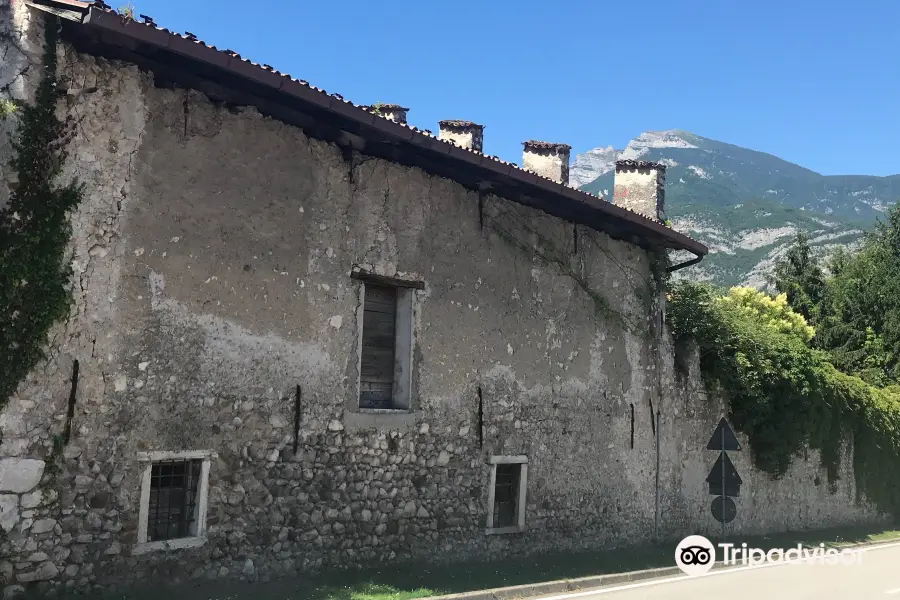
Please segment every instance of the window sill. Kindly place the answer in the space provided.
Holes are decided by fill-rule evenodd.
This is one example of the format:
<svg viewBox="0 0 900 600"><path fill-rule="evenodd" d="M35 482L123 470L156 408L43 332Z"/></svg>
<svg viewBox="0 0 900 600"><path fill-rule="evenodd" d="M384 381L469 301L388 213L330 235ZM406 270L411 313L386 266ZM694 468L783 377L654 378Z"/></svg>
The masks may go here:
<svg viewBox="0 0 900 600"><path fill-rule="evenodd" d="M485 534L488 535L508 534L519 533L524 533L525 527L511 526L510 527L492 528L485 528Z"/></svg>
<svg viewBox="0 0 900 600"><path fill-rule="evenodd" d="M137 555L160 551L176 550L201 547L207 543L207 538L205 537L192 537L143 543L137 544L132 548L132 555Z"/></svg>
<svg viewBox="0 0 900 600"><path fill-rule="evenodd" d="M350 432L354 432L372 429L383 429L411 431L415 426L420 413L409 410L377 409L356 409L344 411L344 426Z"/></svg>

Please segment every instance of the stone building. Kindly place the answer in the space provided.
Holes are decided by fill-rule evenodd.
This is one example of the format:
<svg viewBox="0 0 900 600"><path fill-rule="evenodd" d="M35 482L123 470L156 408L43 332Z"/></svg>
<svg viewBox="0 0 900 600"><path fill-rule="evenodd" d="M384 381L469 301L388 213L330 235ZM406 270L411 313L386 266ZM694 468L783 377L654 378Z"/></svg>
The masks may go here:
<svg viewBox="0 0 900 600"><path fill-rule="evenodd" d="M4 63L0 88L27 99L39 75L44 25L61 28L59 110L78 119L66 171L87 185L88 194L72 217L74 274L72 314L51 335L48 359L24 382L0 415L0 549L7 594L38 588L122 585L162 572L172 581L199 578L267 579L333 567L428 559L491 558L518 553L631 544L713 530L704 478L715 457L703 449L723 409L717 398L705 399L693 356L688 375L674 369L674 346L664 326L662 282L668 251L705 255L705 246L665 226L658 216L663 207L664 166L622 161L612 203L568 187L569 146L525 141L521 168L483 153L483 127L461 119L442 121L438 135L408 125L402 105L357 106L297 79L182 35L75 0L8 1L0 6ZM836 492L820 484L816 456L797 463L786 481L773 481L752 469L746 452L734 458L745 482L734 531L761 532L877 519L871 508L855 505L848 461ZM69 444L55 453L53 439L68 426Z"/></svg>

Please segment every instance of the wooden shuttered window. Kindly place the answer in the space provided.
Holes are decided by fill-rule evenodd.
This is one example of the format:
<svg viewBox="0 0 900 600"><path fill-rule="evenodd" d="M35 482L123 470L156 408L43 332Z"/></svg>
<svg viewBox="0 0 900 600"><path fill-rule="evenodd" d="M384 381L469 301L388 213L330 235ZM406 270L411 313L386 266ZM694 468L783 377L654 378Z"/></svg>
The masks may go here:
<svg viewBox="0 0 900 600"><path fill-rule="evenodd" d="M397 291L395 287L375 285L366 283L365 287L360 378L360 408L390 409L394 408L393 403L395 362Z"/></svg>

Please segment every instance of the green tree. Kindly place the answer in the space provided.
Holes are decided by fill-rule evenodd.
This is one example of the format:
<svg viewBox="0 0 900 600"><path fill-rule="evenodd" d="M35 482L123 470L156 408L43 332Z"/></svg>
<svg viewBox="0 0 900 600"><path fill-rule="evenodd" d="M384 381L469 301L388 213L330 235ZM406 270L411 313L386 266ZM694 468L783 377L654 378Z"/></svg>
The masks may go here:
<svg viewBox="0 0 900 600"><path fill-rule="evenodd" d="M812 253L808 235L801 231L797 235L783 259L777 263L775 269L774 284L779 293L785 294L789 305L793 310L804 317L806 321L814 325L819 321L821 305L823 301L826 287L824 274L817 259Z"/></svg>
<svg viewBox="0 0 900 600"><path fill-rule="evenodd" d="M831 263L832 276L827 280L825 296L820 312L817 340L819 346L829 352L833 363L844 372L858 374L868 382L879 385L900 381L900 205L895 205L889 212L886 220L877 223L875 229L864 236L861 248L853 255L843 252L836 254Z"/></svg>

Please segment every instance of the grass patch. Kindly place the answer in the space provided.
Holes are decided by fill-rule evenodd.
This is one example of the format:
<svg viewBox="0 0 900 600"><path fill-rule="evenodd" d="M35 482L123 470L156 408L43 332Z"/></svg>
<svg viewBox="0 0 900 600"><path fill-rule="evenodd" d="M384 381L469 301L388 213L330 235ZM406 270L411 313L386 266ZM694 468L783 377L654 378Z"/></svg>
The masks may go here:
<svg viewBox="0 0 900 600"><path fill-rule="evenodd" d="M556 553L513 558L487 563L476 561L443 565L439 564L411 563L378 569L332 572L302 580L296 579L257 583L224 584L205 582L191 582L172 592L161 593L158 587L153 591L120 593L107 597L118 600L405 600L485 589L654 568L674 566L674 550L678 540L667 543L614 550ZM798 543L811 547L823 544L830 546L867 542L881 542L900 539L900 531L874 527L844 527L822 530L786 533L766 536L727 536L726 541L763 549L796 547Z"/></svg>

